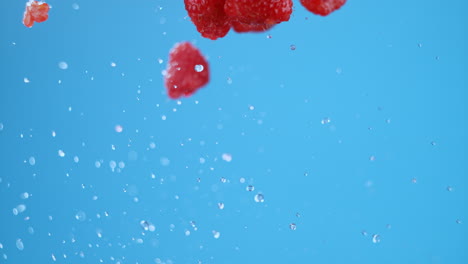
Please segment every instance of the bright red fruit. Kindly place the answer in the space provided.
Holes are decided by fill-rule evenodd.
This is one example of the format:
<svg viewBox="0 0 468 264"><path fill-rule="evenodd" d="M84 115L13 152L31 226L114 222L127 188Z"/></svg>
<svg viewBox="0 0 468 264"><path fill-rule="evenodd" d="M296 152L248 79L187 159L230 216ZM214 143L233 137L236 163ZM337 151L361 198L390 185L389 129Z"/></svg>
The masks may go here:
<svg viewBox="0 0 468 264"><path fill-rule="evenodd" d="M285 21L288 21L292 12L292 7L293 5L292 0L225 0L224 10L230 19L232 26L236 32L245 32L254 31L252 32L266 31L275 25Z"/></svg>
<svg viewBox="0 0 468 264"><path fill-rule="evenodd" d="M36 22L43 22L47 20L48 18L48 12L50 8L48 4L44 2L40 2L31 0L30 1L26 3L26 8L24 14L23 20L23 24L27 27L32 27L35 21Z"/></svg>
<svg viewBox="0 0 468 264"><path fill-rule="evenodd" d="M301 0L301 3L306 9L315 14L323 16L327 16L328 15L334 11L337 10L346 3L346 0Z"/></svg>
<svg viewBox="0 0 468 264"><path fill-rule="evenodd" d="M195 25L198 31L203 37L208 38L214 40L223 37L227 34L230 29L230 24L227 16L224 11L224 6L225 0L184 0L186 10L192 21Z"/></svg>
<svg viewBox="0 0 468 264"><path fill-rule="evenodd" d="M191 95L200 88L208 83L209 79L209 68L208 63L200 51L189 42L182 42L175 45L170 52L169 57L169 62L167 67L167 71L165 75L165 84L169 97L173 99L176 99L183 96L187 97Z"/></svg>

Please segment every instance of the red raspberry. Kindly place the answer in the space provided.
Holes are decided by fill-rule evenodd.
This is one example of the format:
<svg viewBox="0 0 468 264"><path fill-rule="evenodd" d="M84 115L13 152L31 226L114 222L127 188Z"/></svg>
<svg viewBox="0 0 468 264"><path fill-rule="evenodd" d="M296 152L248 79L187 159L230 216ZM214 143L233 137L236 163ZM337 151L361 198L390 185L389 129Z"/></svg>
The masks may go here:
<svg viewBox="0 0 468 264"><path fill-rule="evenodd" d="M198 31L203 37L208 38L214 40L223 37L227 34L230 29L230 24L227 16L224 11L224 6L225 0L184 0L186 10L192 21L195 25Z"/></svg>
<svg viewBox="0 0 468 264"><path fill-rule="evenodd" d="M292 7L293 5L292 0L226 0L225 2L224 9L228 17L230 18L232 26L236 32L247 32L251 31L255 32L268 30L275 25L285 21L288 21L292 12Z"/></svg>
<svg viewBox="0 0 468 264"><path fill-rule="evenodd" d="M191 95L200 88L208 83L209 79L209 70L208 63L200 51L189 42L182 42L175 45L170 52L169 57L169 62L167 67L167 71L165 75L165 85L170 98L175 99L185 96L187 97Z"/></svg>
<svg viewBox="0 0 468 264"><path fill-rule="evenodd" d="M301 3L306 9L315 14L323 16L327 16L328 15L334 11L337 10L346 3L346 0L301 0Z"/></svg>
<svg viewBox="0 0 468 264"><path fill-rule="evenodd" d="M32 27L35 21L36 22L43 22L47 20L48 18L48 12L50 8L48 4L44 2L32 1L32 0L26 3L26 9L24 13L23 22L23 24L27 27Z"/></svg>

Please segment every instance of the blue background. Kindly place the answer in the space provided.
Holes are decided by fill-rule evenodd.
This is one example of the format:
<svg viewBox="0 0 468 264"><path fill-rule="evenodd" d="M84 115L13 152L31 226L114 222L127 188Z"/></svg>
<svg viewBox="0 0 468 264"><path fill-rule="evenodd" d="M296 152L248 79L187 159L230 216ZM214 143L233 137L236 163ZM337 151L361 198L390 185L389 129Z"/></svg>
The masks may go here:
<svg viewBox="0 0 468 264"><path fill-rule="evenodd" d="M21 23L25 2L5 0L1 9L0 75L0 263L269 263L468 263L467 144L467 1L350 0L343 8L327 17L316 16L306 11L296 0L292 19L262 34L238 34L232 31L224 38L212 41L201 37L188 17L182 0L122 1L50 1L49 19L28 29ZM169 51L176 42L192 41L208 58L211 70L211 82L189 99L169 100L165 92L161 71L165 69ZM144 230L140 221L147 221L156 227L154 231ZM260 192L266 197L263 203L254 202L254 196ZM232 154L231 163L221 159L224 153ZM58 62L68 63L68 70L59 69ZM115 125L123 126L122 134L115 131ZM246 191L247 185L254 185L255 191ZM223 211L217 207L220 201L226 205ZM290 223L296 223L297 230L290 230Z"/></svg>

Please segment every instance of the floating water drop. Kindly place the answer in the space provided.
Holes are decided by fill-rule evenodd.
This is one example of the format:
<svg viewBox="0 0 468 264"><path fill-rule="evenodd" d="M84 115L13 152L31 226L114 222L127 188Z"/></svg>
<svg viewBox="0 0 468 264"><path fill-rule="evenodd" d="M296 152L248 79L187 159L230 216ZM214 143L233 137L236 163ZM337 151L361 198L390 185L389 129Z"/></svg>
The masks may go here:
<svg viewBox="0 0 468 264"><path fill-rule="evenodd" d="M64 157L65 155L64 151L62 150L58 150L58 154L60 157Z"/></svg>
<svg viewBox="0 0 468 264"><path fill-rule="evenodd" d="M295 229L296 231L297 227L295 223L291 223L289 226L290 229L294 231Z"/></svg>
<svg viewBox="0 0 468 264"><path fill-rule="evenodd" d="M296 46L294 45L290 45L290 49L293 51L296 50Z"/></svg>
<svg viewBox="0 0 468 264"><path fill-rule="evenodd" d="M259 193L255 195L254 198L255 202L259 203L263 203L264 201L264 195L260 193Z"/></svg>
<svg viewBox="0 0 468 264"><path fill-rule="evenodd" d="M18 238L16 241L16 245L17 249L21 251L24 250L24 245L22 239Z"/></svg>
<svg viewBox="0 0 468 264"><path fill-rule="evenodd" d="M216 239L218 239L220 236L220 232L213 230L212 233L213 233L213 237Z"/></svg>
<svg viewBox="0 0 468 264"><path fill-rule="evenodd" d="M68 64L66 62L62 61L58 63L58 67L63 70L69 69L68 68Z"/></svg>
<svg viewBox="0 0 468 264"><path fill-rule="evenodd" d="M331 119L327 117L325 118L324 118L321 120L321 124L324 124L322 125L327 124L331 122Z"/></svg>
<svg viewBox="0 0 468 264"><path fill-rule="evenodd" d="M121 133L123 131L123 127L120 125L116 125L115 128L114 128L117 133Z"/></svg>
<svg viewBox="0 0 468 264"><path fill-rule="evenodd" d="M36 163L35 157L30 157L29 160L29 164L32 166L34 166Z"/></svg>
<svg viewBox="0 0 468 264"><path fill-rule="evenodd" d="M376 243L380 243L381 240L380 235L376 234L375 233L372 237L372 242L376 244Z"/></svg>
<svg viewBox="0 0 468 264"><path fill-rule="evenodd" d="M82 211L78 211L75 216L75 217L77 220L82 222L86 220L86 213Z"/></svg>
<svg viewBox="0 0 468 264"><path fill-rule="evenodd" d="M246 188L246 190L250 192L253 191L255 190L253 189L255 189L253 185L248 185Z"/></svg>
<svg viewBox="0 0 468 264"><path fill-rule="evenodd" d="M204 70L204 66L200 64L196 64L194 68L196 72L202 72Z"/></svg>
<svg viewBox="0 0 468 264"><path fill-rule="evenodd" d="M231 162L232 160L232 155L228 153L223 153L222 155L222 159L227 162Z"/></svg>
<svg viewBox="0 0 468 264"><path fill-rule="evenodd" d="M221 202L219 203L218 204L218 208L221 210L223 210L225 205L223 205L225 204Z"/></svg>
<svg viewBox="0 0 468 264"><path fill-rule="evenodd" d="M73 3L72 6L73 9L75 10L79 10L80 7L79 6L77 3Z"/></svg>

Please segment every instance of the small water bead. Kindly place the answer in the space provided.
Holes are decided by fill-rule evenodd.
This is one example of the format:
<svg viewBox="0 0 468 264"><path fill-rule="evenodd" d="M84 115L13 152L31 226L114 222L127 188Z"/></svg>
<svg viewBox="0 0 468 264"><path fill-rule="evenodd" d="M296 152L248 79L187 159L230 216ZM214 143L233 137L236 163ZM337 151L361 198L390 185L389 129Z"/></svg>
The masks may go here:
<svg viewBox="0 0 468 264"><path fill-rule="evenodd" d="M246 188L246 190L250 192L253 191L255 190L253 189L255 189L253 185L248 185Z"/></svg>
<svg viewBox="0 0 468 264"><path fill-rule="evenodd" d="M263 203L264 201L264 195L260 193L259 193L255 195L254 198L255 202L259 203Z"/></svg>
<svg viewBox="0 0 468 264"><path fill-rule="evenodd" d="M111 62L110 65L111 67L115 67L118 65L114 62Z"/></svg>
<svg viewBox="0 0 468 264"><path fill-rule="evenodd" d="M374 234L372 237L372 242L376 244L379 243L380 243L381 239L379 234Z"/></svg>
<svg viewBox="0 0 468 264"><path fill-rule="evenodd" d="M458 218L455 222L458 224L461 224L463 222L459 219Z"/></svg>
<svg viewBox="0 0 468 264"><path fill-rule="evenodd" d="M27 192L23 192L25 193L21 193L20 198L23 199L28 199L30 196L31 195Z"/></svg>
<svg viewBox="0 0 468 264"><path fill-rule="evenodd" d="M77 220L82 222L86 220L86 213L82 211L78 211L75 216L76 220Z"/></svg>
<svg viewBox="0 0 468 264"><path fill-rule="evenodd" d="M223 153L222 155L222 159L227 162L231 162L232 160L232 155L228 153Z"/></svg>
<svg viewBox="0 0 468 264"><path fill-rule="evenodd" d="M223 177L222 176L220 180L222 183L226 183L227 181L227 179Z"/></svg>
<svg viewBox="0 0 468 264"><path fill-rule="evenodd" d="M416 178L412 178L411 181L414 185L415 184L417 183L417 179Z"/></svg>
<svg viewBox="0 0 468 264"><path fill-rule="evenodd" d="M24 250L24 245L22 239L18 238L16 241L16 245L17 249L21 251Z"/></svg>
<svg viewBox="0 0 468 264"><path fill-rule="evenodd" d="M35 157L30 157L29 160L29 164L32 166L34 166L36 163Z"/></svg>
<svg viewBox="0 0 468 264"><path fill-rule="evenodd" d="M363 230L362 229L361 233L363 236L367 236L368 235L367 231Z"/></svg>
<svg viewBox="0 0 468 264"><path fill-rule="evenodd" d="M213 230L212 233L214 238L217 239L220 237L220 232Z"/></svg>
<svg viewBox="0 0 468 264"><path fill-rule="evenodd" d="M290 229L294 231L295 229L296 231L297 227L295 223L291 223L289 226Z"/></svg>
<svg viewBox="0 0 468 264"><path fill-rule="evenodd" d="M115 128L114 128L117 133L121 133L123 131L123 127L120 125L116 125Z"/></svg>
<svg viewBox="0 0 468 264"><path fill-rule="evenodd" d="M109 163L109 167L110 167L112 171L114 171L117 165L117 163L113 160L112 159Z"/></svg>
<svg viewBox="0 0 468 264"><path fill-rule="evenodd" d="M3 131L4 127L3 123L0 123L0 131Z"/></svg>
<svg viewBox="0 0 468 264"><path fill-rule="evenodd" d="M293 51L296 50L296 46L294 45L290 45L290 49Z"/></svg>
<svg viewBox="0 0 468 264"><path fill-rule="evenodd" d="M200 64L196 64L198 65L195 65L194 70L197 72L202 72L204 70L204 66Z"/></svg>
<svg viewBox="0 0 468 264"><path fill-rule="evenodd" d="M66 62L62 61L58 63L58 67L63 70L69 69L68 68L68 64Z"/></svg>
<svg viewBox="0 0 468 264"><path fill-rule="evenodd" d="M23 213L26 209L26 205L22 204L19 204L16 208L17 212L19 213Z"/></svg>
<svg viewBox="0 0 468 264"><path fill-rule="evenodd" d="M325 119L324 117L321 121L321 123L322 125L327 124L331 122L331 119L327 117Z"/></svg>
<svg viewBox="0 0 468 264"><path fill-rule="evenodd" d="M141 222L140 220L140 226L144 229L142 230L147 231L149 230L150 224L148 221L142 220Z"/></svg>
<svg viewBox="0 0 468 264"><path fill-rule="evenodd" d="M60 157L64 157L65 156L65 152L62 150L58 150L58 154Z"/></svg>
<svg viewBox="0 0 468 264"><path fill-rule="evenodd" d="M243 182L244 184L246 180L245 179L245 178L241 177L239 180L239 182L243 184Z"/></svg>
<svg viewBox="0 0 468 264"><path fill-rule="evenodd" d="M30 83L30 80L26 77L25 76L23 80L24 82L25 83Z"/></svg>
<svg viewBox="0 0 468 264"><path fill-rule="evenodd" d="M453 187L449 186L447 186L446 190L450 192L453 191Z"/></svg>
<svg viewBox="0 0 468 264"><path fill-rule="evenodd" d="M80 7L79 6L77 3L73 3L72 6L73 9L75 10L79 10Z"/></svg>
<svg viewBox="0 0 468 264"><path fill-rule="evenodd" d="M221 210L223 210L225 206L224 203L220 202L219 204L218 202L218 208Z"/></svg>
<svg viewBox="0 0 468 264"><path fill-rule="evenodd" d="M95 166L96 168L100 168L101 166L101 162L99 161L95 161Z"/></svg>

